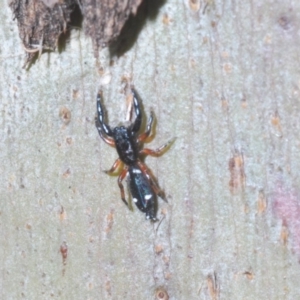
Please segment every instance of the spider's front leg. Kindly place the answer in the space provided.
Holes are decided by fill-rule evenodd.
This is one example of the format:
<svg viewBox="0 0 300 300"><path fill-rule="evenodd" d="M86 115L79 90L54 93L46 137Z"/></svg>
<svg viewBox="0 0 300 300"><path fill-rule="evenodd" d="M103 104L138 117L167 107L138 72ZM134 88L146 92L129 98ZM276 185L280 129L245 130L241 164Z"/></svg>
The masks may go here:
<svg viewBox="0 0 300 300"><path fill-rule="evenodd" d="M150 114L150 118L149 118L146 131L138 136L137 141L140 142L144 142L149 136L151 132L152 128L153 119L154 117L153 118L153 113L151 110Z"/></svg>
<svg viewBox="0 0 300 300"><path fill-rule="evenodd" d="M133 133L137 133L140 129L142 122L142 115L140 106L137 95L134 89L132 89L133 101L133 105L135 110L136 118L134 122L131 126L131 130Z"/></svg>
<svg viewBox="0 0 300 300"><path fill-rule="evenodd" d="M115 146L115 142L113 138L113 134L111 129L104 121L104 113L103 108L101 102L102 98L102 94L99 92L97 95L97 117L95 120L95 124L99 134L103 141L112 146Z"/></svg>

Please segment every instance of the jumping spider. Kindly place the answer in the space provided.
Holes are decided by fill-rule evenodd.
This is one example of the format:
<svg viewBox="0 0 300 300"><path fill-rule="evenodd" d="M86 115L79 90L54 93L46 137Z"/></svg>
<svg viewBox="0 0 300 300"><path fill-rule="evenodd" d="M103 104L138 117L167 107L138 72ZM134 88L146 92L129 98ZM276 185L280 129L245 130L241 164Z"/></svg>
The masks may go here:
<svg viewBox="0 0 300 300"><path fill-rule="evenodd" d="M141 144L150 136L153 120L153 113L151 112L145 133L138 134L142 123L142 115L139 102L136 93L132 89L133 99L133 104L136 117L133 123L127 127L119 126L111 129L109 125L104 122L104 113L102 103L102 93L98 93L97 98L97 110L98 116L95 123L100 136L107 144L116 148L119 157L114 163L110 170L104 171L107 174L113 174L116 169L121 168L120 174L118 178L118 184L120 189L122 201L128 206L125 196L124 188L122 182L127 174L129 178L129 188L133 201L139 209L146 214L146 219L153 221L157 221L156 215L157 207L157 195L167 202L163 192L158 186L153 176L145 164L141 161L140 156L145 155L157 156L161 155L164 151L175 139L168 142L157 149L153 150L147 148L141 149Z"/></svg>

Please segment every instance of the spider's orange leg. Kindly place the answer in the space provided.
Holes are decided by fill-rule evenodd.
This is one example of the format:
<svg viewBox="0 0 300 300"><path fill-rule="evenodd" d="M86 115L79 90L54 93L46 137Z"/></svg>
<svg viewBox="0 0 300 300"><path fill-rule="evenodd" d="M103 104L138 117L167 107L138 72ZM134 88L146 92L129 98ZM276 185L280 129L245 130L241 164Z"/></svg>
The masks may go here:
<svg viewBox="0 0 300 300"><path fill-rule="evenodd" d="M108 170L104 170L105 173L111 175L115 172L114 171L118 169L123 163L119 158L114 162L114 163L112 167Z"/></svg>
<svg viewBox="0 0 300 300"><path fill-rule="evenodd" d="M128 170L127 168L124 168L121 173L118 179L118 183L120 190L121 194L121 198L124 203L125 203L127 207L128 206L128 202L126 201L125 196L124 187L122 183L123 179L126 177Z"/></svg>
<svg viewBox="0 0 300 300"><path fill-rule="evenodd" d="M160 147L154 150L147 148L142 149L140 152L140 154L143 154L153 156L157 156L155 157L162 155L175 140L177 138L174 138L172 139Z"/></svg>
<svg viewBox="0 0 300 300"><path fill-rule="evenodd" d="M166 202L168 202L163 191L160 189L154 177L148 169L145 164L139 161L138 164L138 165L143 173L149 180L151 186L156 194L162 199Z"/></svg>

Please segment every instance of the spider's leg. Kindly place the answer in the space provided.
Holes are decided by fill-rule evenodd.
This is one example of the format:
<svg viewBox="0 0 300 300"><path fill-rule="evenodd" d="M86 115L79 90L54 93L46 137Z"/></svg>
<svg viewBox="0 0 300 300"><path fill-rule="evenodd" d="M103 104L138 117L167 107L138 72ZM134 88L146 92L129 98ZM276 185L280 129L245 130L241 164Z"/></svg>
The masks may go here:
<svg viewBox="0 0 300 300"><path fill-rule="evenodd" d="M157 156L155 157L162 155L167 148L174 142L176 138L174 138L172 139L163 145L158 148L154 150L147 148L143 148L145 149L140 150L140 154L143 154L153 156Z"/></svg>
<svg viewBox="0 0 300 300"><path fill-rule="evenodd" d="M148 121L147 127L146 131L138 136L137 140L138 142L142 142L146 140L149 136L151 132L152 128L153 118L153 112L151 111L149 120Z"/></svg>
<svg viewBox="0 0 300 300"><path fill-rule="evenodd" d="M137 95L134 89L132 89L133 99L133 105L135 110L136 118L134 122L131 126L131 130L135 133L137 133L139 130L141 126L142 122L142 114L140 106Z"/></svg>
<svg viewBox="0 0 300 300"><path fill-rule="evenodd" d="M111 137L110 137L104 133L102 128L99 124L98 120L96 120L96 127L100 136L104 142L105 142L111 146L115 147L115 142L113 138Z"/></svg>
<svg viewBox="0 0 300 300"><path fill-rule="evenodd" d="M111 129L104 121L104 113L103 108L101 102L102 98L102 94L100 91L97 95L97 117L95 121L95 124L99 133L100 137L107 143L112 146L116 145L115 144L113 137L113 134Z"/></svg>
<svg viewBox="0 0 300 300"><path fill-rule="evenodd" d="M119 157L114 163L112 167L108 170L104 170L105 173L110 175L114 173L114 171L118 169L123 163L120 159Z"/></svg>
<svg viewBox="0 0 300 300"><path fill-rule="evenodd" d="M138 164L140 168L143 173L148 179L150 183L151 186L156 194L162 199L166 202L168 202L163 191L161 190L156 182L155 178L154 177L148 169L146 165L143 163L139 161Z"/></svg>
<svg viewBox="0 0 300 300"><path fill-rule="evenodd" d="M122 201L127 205L125 206L128 206L128 202L126 201L125 196L124 187L122 183L123 179L126 177L128 170L126 166L122 171L118 178L118 184L120 189L121 197Z"/></svg>

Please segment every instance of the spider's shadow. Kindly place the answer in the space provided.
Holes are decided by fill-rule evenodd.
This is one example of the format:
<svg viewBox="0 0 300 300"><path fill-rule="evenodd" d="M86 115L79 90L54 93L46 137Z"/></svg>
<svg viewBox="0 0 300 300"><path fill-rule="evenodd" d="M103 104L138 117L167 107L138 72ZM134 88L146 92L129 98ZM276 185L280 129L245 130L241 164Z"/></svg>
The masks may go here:
<svg viewBox="0 0 300 300"><path fill-rule="evenodd" d="M153 20L157 17L160 7L166 3L166 0L143 0L138 9L136 15L131 14L129 18L124 25L120 33L116 39L110 43L109 48L110 55L111 57L115 56L120 57L130 49L135 43L137 39L140 32L145 25L148 19Z"/></svg>

